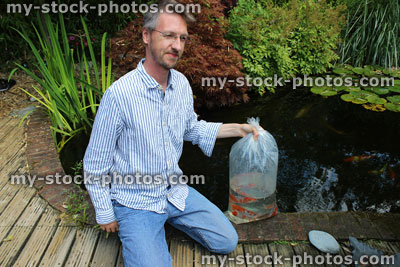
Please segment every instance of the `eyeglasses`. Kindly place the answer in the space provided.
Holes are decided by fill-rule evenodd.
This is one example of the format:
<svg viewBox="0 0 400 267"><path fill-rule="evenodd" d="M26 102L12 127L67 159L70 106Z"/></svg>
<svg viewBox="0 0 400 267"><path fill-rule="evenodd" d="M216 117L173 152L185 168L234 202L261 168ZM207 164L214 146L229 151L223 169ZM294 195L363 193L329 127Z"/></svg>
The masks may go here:
<svg viewBox="0 0 400 267"><path fill-rule="evenodd" d="M173 32L163 32L153 29L153 30L158 32L161 33L164 38L169 41L172 42L176 41L179 35ZM190 36L186 35L180 35L179 37L181 42L186 43L192 40Z"/></svg>

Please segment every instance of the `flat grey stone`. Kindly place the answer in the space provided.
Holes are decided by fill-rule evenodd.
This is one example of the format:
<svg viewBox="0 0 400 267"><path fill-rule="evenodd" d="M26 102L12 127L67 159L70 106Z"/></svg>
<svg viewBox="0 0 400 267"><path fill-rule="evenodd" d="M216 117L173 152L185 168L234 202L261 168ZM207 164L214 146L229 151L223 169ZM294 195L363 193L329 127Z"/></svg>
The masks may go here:
<svg viewBox="0 0 400 267"><path fill-rule="evenodd" d="M339 243L336 240L333 236L326 232L315 230L313 230L308 233L308 235L310 243L316 247L319 250L326 253L335 254L339 253L340 247Z"/></svg>
<svg viewBox="0 0 400 267"><path fill-rule="evenodd" d="M30 106L28 106L23 108L19 110L15 110L11 112L10 113L11 116L22 117L29 112L30 112L36 109L38 107L36 107L32 105Z"/></svg>

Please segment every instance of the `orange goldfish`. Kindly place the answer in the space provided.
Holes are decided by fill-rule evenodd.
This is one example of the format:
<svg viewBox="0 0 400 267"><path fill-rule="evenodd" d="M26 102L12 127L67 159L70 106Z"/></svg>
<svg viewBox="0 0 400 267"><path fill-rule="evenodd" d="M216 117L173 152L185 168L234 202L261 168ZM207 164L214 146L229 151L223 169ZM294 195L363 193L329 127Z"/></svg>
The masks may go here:
<svg viewBox="0 0 400 267"><path fill-rule="evenodd" d="M266 206L265 205L265 209L268 209L266 210L273 208L275 204L274 202L270 204Z"/></svg>
<svg viewBox="0 0 400 267"><path fill-rule="evenodd" d="M382 168L378 170L368 171L368 173L373 174L380 174L384 173L386 169L388 164L386 163Z"/></svg>
<svg viewBox="0 0 400 267"><path fill-rule="evenodd" d="M389 165L389 173L392 180L395 180L396 176L395 177L395 173L391 167Z"/></svg>
<svg viewBox="0 0 400 267"><path fill-rule="evenodd" d="M238 211L249 215L251 216L255 216L258 214L254 212L244 208L238 205L232 204L231 203L232 210L238 212ZM232 213L233 215L233 212Z"/></svg>
<svg viewBox="0 0 400 267"><path fill-rule="evenodd" d="M344 159L344 162L357 162L361 161L374 157L374 155L363 155L361 156L355 156L349 157Z"/></svg>
<svg viewBox="0 0 400 267"><path fill-rule="evenodd" d="M232 201L236 203L240 203L245 204L245 203L254 202L258 200L256 199L251 197L245 196L247 195L240 191L238 193L243 196L244 196L243 198L239 198L239 199L235 197L232 193L229 193L229 197Z"/></svg>

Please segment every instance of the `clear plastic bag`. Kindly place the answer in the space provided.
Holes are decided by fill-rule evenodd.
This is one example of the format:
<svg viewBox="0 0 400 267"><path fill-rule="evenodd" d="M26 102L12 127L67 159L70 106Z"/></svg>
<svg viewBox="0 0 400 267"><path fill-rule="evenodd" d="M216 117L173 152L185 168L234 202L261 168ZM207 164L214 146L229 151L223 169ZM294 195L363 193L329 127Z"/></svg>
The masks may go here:
<svg viewBox="0 0 400 267"><path fill-rule="evenodd" d="M228 211L225 213L230 220L237 224L259 220L271 217L276 215L278 211L275 195L278 163L278 148L275 140L271 134L265 130L262 130L259 125L259 118L248 118L248 123L257 127L259 133L257 141L255 141L252 133L248 134L236 142L231 148L229 162L230 187Z"/></svg>

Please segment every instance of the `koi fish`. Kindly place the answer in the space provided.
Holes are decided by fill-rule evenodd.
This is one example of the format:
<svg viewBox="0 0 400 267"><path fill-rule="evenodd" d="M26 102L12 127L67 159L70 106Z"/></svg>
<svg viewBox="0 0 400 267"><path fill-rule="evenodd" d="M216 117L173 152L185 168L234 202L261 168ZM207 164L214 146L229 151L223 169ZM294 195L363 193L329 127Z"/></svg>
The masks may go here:
<svg viewBox="0 0 400 267"><path fill-rule="evenodd" d="M254 202L258 200L256 199L251 197L245 196L247 197L239 198L239 199L235 197L232 193L229 193L229 197L232 201L236 203L240 203L245 204L245 203ZM242 193L241 195L245 194L242 192L241 192Z"/></svg>
<svg viewBox="0 0 400 267"><path fill-rule="evenodd" d="M237 215L239 211L240 212L241 212L251 216L255 216L258 214L254 212L244 208L238 205L232 204L231 205L233 211L232 214L235 214L233 213L234 211ZM236 214L235 216L237 216Z"/></svg>
<svg viewBox="0 0 400 267"><path fill-rule="evenodd" d="M337 134L342 135L346 135L346 133L342 131L338 130L332 126L325 122L324 121L324 126L328 129L336 133Z"/></svg>
<svg viewBox="0 0 400 267"><path fill-rule="evenodd" d="M360 156L355 156L349 157L344 159L344 162L358 162L374 157L374 155L364 155Z"/></svg>
<svg viewBox="0 0 400 267"><path fill-rule="evenodd" d="M278 207L276 205L273 213L271 216L273 216L277 215L278 211Z"/></svg>
<svg viewBox="0 0 400 267"><path fill-rule="evenodd" d="M229 198L232 202L239 203L239 200L231 193L229 193Z"/></svg>
<svg viewBox="0 0 400 267"><path fill-rule="evenodd" d="M391 167L389 165L389 174L392 180L396 180L394 179L396 178L395 173Z"/></svg>
<svg viewBox="0 0 400 267"><path fill-rule="evenodd" d="M268 210L274 207L275 206L275 202L272 203L264 207L267 211Z"/></svg>
<svg viewBox="0 0 400 267"><path fill-rule="evenodd" d="M311 110L312 104L310 104L306 106L299 110L294 118L296 119L300 118L304 116Z"/></svg>
<svg viewBox="0 0 400 267"><path fill-rule="evenodd" d="M388 164L386 163L382 168L378 170L368 171L368 173L373 174L380 174L384 173L386 169ZM389 168L390 170L390 167Z"/></svg>

